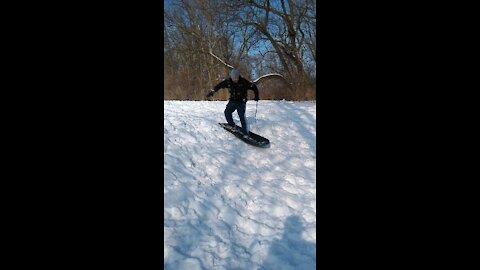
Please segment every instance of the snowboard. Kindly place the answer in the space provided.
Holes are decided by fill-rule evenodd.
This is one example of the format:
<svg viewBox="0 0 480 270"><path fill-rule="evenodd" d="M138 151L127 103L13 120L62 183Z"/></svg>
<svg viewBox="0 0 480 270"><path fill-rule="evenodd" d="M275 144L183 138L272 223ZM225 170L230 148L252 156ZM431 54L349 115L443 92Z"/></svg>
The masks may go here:
<svg viewBox="0 0 480 270"><path fill-rule="evenodd" d="M234 127L236 128L232 127L227 123L219 123L219 125L223 127L226 130L230 132L240 139L246 143L256 147L267 148L271 145L268 139L250 131L249 132L249 137L245 138L243 138L243 132L242 134L241 129L242 128L237 125Z"/></svg>

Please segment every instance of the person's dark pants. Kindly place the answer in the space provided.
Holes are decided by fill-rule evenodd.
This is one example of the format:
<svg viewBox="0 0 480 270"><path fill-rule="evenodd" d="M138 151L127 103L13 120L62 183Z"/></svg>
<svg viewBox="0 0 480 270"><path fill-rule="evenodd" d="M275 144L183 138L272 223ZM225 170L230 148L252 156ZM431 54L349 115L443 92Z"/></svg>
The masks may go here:
<svg viewBox="0 0 480 270"><path fill-rule="evenodd" d="M235 124L233 120L232 114L236 109L239 116L241 123L242 127L242 131L244 134L248 134L247 126L245 116L246 104L247 103L242 101L236 102L234 102L230 100L227 105L224 112L225 114L226 119L229 125L234 126L235 126Z"/></svg>

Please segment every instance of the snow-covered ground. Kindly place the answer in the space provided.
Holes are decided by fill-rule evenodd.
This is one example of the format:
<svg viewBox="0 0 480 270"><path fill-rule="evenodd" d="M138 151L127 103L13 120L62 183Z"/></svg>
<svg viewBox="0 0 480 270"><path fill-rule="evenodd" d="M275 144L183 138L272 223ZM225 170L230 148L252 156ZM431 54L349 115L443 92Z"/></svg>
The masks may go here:
<svg viewBox="0 0 480 270"><path fill-rule="evenodd" d="M264 149L248 145L223 129L217 123L226 121L223 112L227 101L164 101L164 270L201 269L316 269L316 102L259 101L255 124L255 101L248 101L246 115L252 131L269 139L272 146ZM240 125L238 114L234 112L234 120Z"/></svg>

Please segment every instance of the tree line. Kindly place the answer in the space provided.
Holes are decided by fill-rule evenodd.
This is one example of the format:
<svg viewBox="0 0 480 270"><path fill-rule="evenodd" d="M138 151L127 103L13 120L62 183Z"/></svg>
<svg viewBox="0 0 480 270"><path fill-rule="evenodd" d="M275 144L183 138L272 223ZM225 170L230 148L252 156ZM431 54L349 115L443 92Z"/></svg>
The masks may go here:
<svg viewBox="0 0 480 270"><path fill-rule="evenodd" d="M262 99L312 100L316 98L316 62L317 58L316 43L316 2L312 0L239 0L235 1L215 0L204 1L194 0L177 0L164 7L164 99L203 100L207 91L222 80L227 78L232 66L239 70L241 75L251 81L268 73L280 73L283 77L269 77L257 82ZM220 91L215 97L223 100L228 98L228 91Z"/></svg>

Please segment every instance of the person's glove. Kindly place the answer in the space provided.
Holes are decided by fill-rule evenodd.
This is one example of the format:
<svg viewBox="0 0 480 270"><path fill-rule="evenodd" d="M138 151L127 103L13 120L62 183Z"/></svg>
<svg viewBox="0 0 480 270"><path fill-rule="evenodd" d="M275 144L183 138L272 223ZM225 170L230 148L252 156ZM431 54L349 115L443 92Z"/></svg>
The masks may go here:
<svg viewBox="0 0 480 270"><path fill-rule="evenodd" d="M259 101L259 97L257 96L256 96L253 98L255 99L253 100L258 102Z"/></svg>
<svg viewBox="0 0 480 270"><path fill-rule="evenodd" d="M212 88L211 90L209 90L208 94L205 96L209 97L213 96L215 92Z"/></svg>

